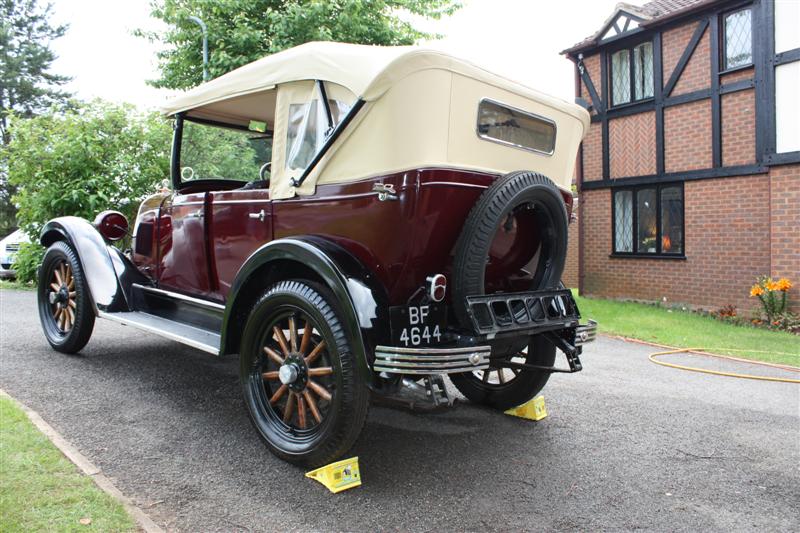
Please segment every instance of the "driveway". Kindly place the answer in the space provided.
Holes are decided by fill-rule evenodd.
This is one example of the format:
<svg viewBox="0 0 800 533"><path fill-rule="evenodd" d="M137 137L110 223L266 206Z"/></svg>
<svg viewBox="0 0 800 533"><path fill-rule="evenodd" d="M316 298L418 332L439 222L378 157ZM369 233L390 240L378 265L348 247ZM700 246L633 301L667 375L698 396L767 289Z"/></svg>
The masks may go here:
<svg viewBox="0 0 800 533"><path fill-rule="evenodd" d="M261 444L249 423L239 393L235 359L221 359L99 319L92 340L79 356L65 356L50 350L39 329L34 293L3 290L0 296L0 387L35 410L103 471L160 525L179 531L291 530L422 531L463 530L796 530L800 529L800 385L752 381L685 372L655 365L647 360L649 347L601 337L583 356L584 371L575 375L555 375L544 390L549 416L538 424L463 403L443 413L421 415L378 407L371 410L366 427L352 454L359 456L364 486L335 495L303 476L302 470L277 460Z"/></svg>

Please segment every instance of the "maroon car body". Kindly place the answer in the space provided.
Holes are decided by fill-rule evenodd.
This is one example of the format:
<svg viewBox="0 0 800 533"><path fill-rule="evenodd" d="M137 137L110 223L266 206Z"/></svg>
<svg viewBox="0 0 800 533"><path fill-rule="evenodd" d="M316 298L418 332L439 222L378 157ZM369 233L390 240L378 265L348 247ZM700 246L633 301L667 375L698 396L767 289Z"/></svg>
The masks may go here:
<svg viewBox="0 0 800 533"><path fill-rule="evenodd" d="M470 400L503 410L533 398L553 372L579 372L582 345L594 338L596 323L583 324L571 293L561 286L572 200L568 185L578 144L590 122L586 112L439 53L322 43L304 46L261 60L195 89L173 102L166 112L175 123L170 184L141 202L128 250L118 245L127 233L127 221L117 211L102 212L93 223L68 216L47 222L40 241L49 248L40 273L39 310L45 336L55 349L73 354L89 342L95 317L117 321L218 355L239 354L243 395L252 423L271 450L283 459L308 465L324 464L348 450L362 428L369 398L397 398L415 389L431 404L453 403L444 375ZM348 64L354 57L362 61L366 74L352 75L329 67L333 63ZM566 365L555 365L557 348L566 355Z"/></svg>

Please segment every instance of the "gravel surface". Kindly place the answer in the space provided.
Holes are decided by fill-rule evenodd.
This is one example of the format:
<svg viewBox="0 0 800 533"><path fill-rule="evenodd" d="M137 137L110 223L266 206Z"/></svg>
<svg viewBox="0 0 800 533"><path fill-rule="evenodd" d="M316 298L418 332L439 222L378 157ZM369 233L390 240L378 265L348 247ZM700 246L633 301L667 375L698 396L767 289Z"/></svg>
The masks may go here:
<svg viewBox="0 0 800 533"><path fill-rule="evenodd" d="M478 530L800 530L800 386L703 375L658 366L648 361L649 347L602 337L585 351L583 373L554 376L544 391L549 417L536 424L464 403L442 413L421 415L375 407L352 454L359 457L364 486L335 495L303 476L304 472L273 457L260 442L249 423L239 393L235 359L221 359L99 319L92 340L79 356L66 356L50 350L39 328L34 293L0 290L0 387L38 412L104 472L160 525L176 531L395 530L407 531Z"/></svg>

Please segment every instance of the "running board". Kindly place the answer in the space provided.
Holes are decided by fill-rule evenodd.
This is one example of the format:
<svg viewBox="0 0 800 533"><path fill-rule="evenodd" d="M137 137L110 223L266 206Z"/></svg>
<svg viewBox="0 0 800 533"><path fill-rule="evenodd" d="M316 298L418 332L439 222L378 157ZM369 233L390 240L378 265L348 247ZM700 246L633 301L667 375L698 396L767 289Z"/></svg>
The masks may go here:
<svg viewBox="0 0 800 533"><path fill-rule="evenodd" d="M219 354L220 334L201 328L140 311L124 312L110 312L98 311L98 317L129 326L166 338L170 339L215 355Z"/></svg>

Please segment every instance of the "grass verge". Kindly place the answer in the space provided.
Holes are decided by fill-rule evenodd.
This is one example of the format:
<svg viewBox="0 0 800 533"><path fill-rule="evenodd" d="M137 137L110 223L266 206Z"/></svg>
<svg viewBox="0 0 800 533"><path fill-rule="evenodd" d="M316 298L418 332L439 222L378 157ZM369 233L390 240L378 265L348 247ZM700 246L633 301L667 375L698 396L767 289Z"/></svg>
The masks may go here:
<svg viewBox="0 0 800 533"><path fill-rule="evenodd" d="M643 304L581 297L573 291L583 318L597 319L600 332L613 335L618 335L681 348L702 348L710 352L774 363L786 364L800 367L800 337L789 333L724 323L714 318L693 313Z"/></svg>
<svg viewBox="0 0 800 533"><path fill-rule="evenodd" d="M55 531L134 531L136 526L121 504L98 488L91 479L81 474L61 453L29 420L23 411L9 399L0 397L0 514L3 532Z"/></svg>
<svg viewBox="0 0 800 533"><path fill-rule="evenodd" d="M0 289L25 290L30 291L35 290L36 286L34 284L22 283L15 280L0 279Z"/></svg>

